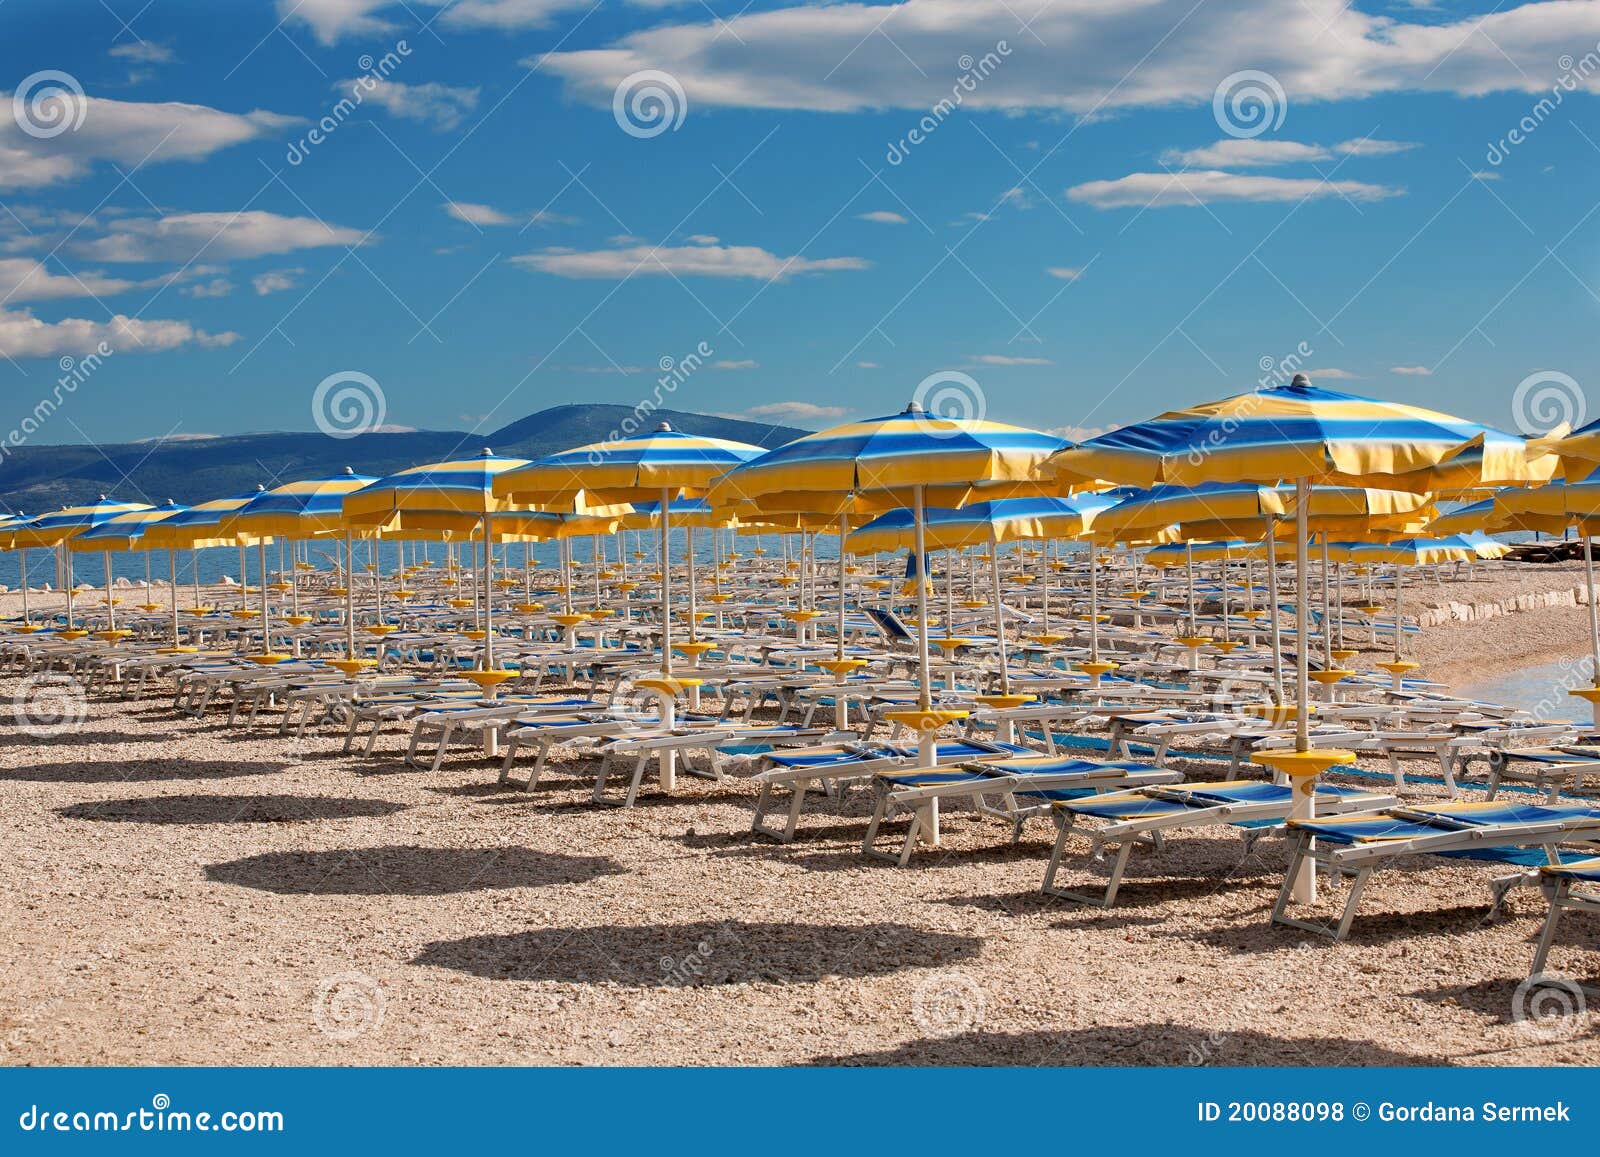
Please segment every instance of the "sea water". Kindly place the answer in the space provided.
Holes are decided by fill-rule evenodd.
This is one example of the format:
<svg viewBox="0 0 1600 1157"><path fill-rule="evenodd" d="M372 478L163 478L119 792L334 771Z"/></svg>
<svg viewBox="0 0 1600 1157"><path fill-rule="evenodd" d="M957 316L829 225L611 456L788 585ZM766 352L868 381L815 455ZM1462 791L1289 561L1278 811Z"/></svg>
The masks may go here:
<svg viewBox="0 0 1600 1157"><path fill-rule="evenodd" d="M1539 666L1508 671L1487 679L1465 683L1454 689L1460 695L1526 710L1540 719L1554 721L1578 720L1588 723L1590 710L1586 702L1569 694L1571 690L1594 686L1592 658L1585 657L1577 659L1564 659Z"/></svg>

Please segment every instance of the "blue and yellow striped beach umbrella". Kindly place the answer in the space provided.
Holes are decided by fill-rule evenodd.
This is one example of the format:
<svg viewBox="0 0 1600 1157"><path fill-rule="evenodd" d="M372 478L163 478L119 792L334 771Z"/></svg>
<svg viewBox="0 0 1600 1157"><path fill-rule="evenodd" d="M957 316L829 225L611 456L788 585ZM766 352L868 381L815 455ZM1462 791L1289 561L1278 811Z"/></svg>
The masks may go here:
<svg viewBox="0 0 1600 1157"><path fill-rule="evenodd" d="M159 548L145 537L153 527L189 509L170 500L161 506L119 514L111 519L68 540L66 544L69 551L78 553L103 551L109 630L116 631L115 607L110 595L112 588L111 552L116 551L147 551ZM173 597L172 624L175 643L178 636L176 597L175 554L169 550L169 564ZM146 580L147 600L150 584L149 559L146 555ZM155 609L153 604L147 604L148 611Z"/></svg>
<svg viewBox="0 0 1600 1157"><path fill-rule="evenodd" d="M33 518L9 532L13 548L22 549L43 547L53 548L122 514L152 509L151 504L114 501L101 496L96 502L66 508ZM68 631L73 628L74 582L69 564L66 588L66 624Z"/></svg>
<svg viewBox="0 0 1600 1157"><path fill-rule="evenodd" d="M1422 475L1454 461L1476 463L1474 476L1454 481L1481 487L1538 481L1538 471L1530 468L1526 443L1516 436L1421 407L1349 395L1314 387L1302 374L1289 385L1247 393L1166 413L1149 421L1110 432L1063 451L1051 465L1065 477L1095 476L1144 487L1242 481L1273 484L1290 479L1427 491L1436 488Z"/></svg>
<svg viewBox="0 0 1600 1157"><path fill-rule="evenodd" d="M733 506L746 499L771 510L775 495L879 495L911 509L915 555L925 558L924 511L928 503L956 509L980 498L1015 497L1049 488L1042 471L1045 461L1065 447L1064 441L1038 431L986 420L946 417L928 412L915 400L903 412L874 419L843 424L798 439L765 454L719 479L708 495L715 506ZM916 585L918 602L919 710L933 720L927 632L927 583ZM932 730L923 729L919 757L931 762L935 749ZM979 488L986 483L992 488L986 495Z"/></svg>
<svg viewBox="0 0 1600 1157"><path fill-rule="evenodd" d="M1503 529L1501 522L1501 513L1497 508L1497 496L1491 496L1451 511L1439 514L1424 525L1421 532L1424 537L1441 537L1474 531ZM1501 492L1509 496L1526 493L1537 493L1548 488L1542 487L1537 490L1524 491L1518 487Z"/></svg>
<svg viewBox="0 0 1600 1157"><path fill-rule="evenodd" d="M259 491L222 519L220 525L225 531L246 533L256 537L266 536L301 539L340 532L344 527L343 503L346 496L379 480L375 476L360 475L347 468L344 472L332 476L295 481Z"/></svg>
<svg viewBox="0 0 1600 1157"><path fill-rule="evenodd" d="M1558 460L1561 474L1569 482L1585 479L1600 466L1600 419L1564 435L1539 438L1532 441L1531 446L1534 451L1549 453Z"/></svg>
<svg viewBox="0 0 1600 1157"><path fill-rule="evenodd" d="M675 501L699 498L714 479L763 453L762 448L750 444L677 431L664 421L650 433L582 446L541 458L496 480L496 493L528 504L563 504L657 502L659 528L662 614L662 672L670 677L672 664L670 562L667 549ZM691 639L695 621L691 607Z"/></svg>
<svg viewBox="0 0 1600 1157"><path fill-rule="evenodd" d="M514 510L516 504L496 494L495 483L500 476L529 464L527 459L497 456L487 447L476 457L419 465L382 478L342 497L342 514L348 538L352 528L365 527L383 530L449 531L469 536L481 530L485 561L482 578L485 638L484 671L494 672L491 586L494 536L492 517L496 512Z"/></svg>

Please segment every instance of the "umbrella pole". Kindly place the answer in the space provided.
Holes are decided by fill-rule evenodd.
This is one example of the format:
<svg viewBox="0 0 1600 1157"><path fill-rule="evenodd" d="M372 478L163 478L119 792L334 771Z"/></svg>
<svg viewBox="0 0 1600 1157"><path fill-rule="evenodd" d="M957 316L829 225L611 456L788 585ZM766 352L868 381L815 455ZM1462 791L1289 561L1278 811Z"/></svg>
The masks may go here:
<svg viewBox="0 0 1600 1157"><path fill-rule="evenodd" d="M1050 581L1051 577L1050 554L1048 549L1041 552L1041 584L1042 602L1040 635L1049 635L1050 599Z"/></svg>
<svg viewBox="0 0 1600 1157"><path fill-rule="evenodd" d="M346 658L353 660L357 658L355 645L354 622L354 597L353 570L354 564L353 537L347 529L345 540L346 549L344 566L345 572L343 585L345 589L345 629L347 649Z"/></svg>
<svg viewBox="0 0 1600 1157"><path fill-rule="evenodd" d="M116 630L115 611L113 600L113 586L111 562L111 551L103 551L105 583L105 600L108 616L108 630Z"/></svg>
<svg viewBox="0 0 1600 1157"><path fill-rule="evenodd" d="M1331 615L1332 609L1328 539L1328 535L1325 531L1321 537L1322 626L1325 669L1331 668L1333 662L1331 652L1333 644Z"/></svg>
<svg viewBox="0 0 1600 1157"><path fill-rule="evenodd" d="M28 596L28 587L26 565L27 551L25 547L19 550L19 564L20 582L22 593L22 605L24 621L24 625L31 625Z"/></svg>
<svg viewBox="0 0 1600 1157"><path fill-rule="evenodd" d="M1091 541L1089 545L1090 611L1090 661L1095 663L1099 661L1098 611L1097 546Z"/></svg>
<svg viewBox="0 0 1600 1157"><path fill-rule="evenodd" d="M1403 589L1403 568L1396 563L1395 570L1395 607L1393 657L1395 662L1401 662L1401 645L1403 625L1402 605Z"/></svg>
<svg viewBox="0 0 1600 1157"><path fill-rule="evenodd" d="M177 601L177 577L176 548L168 549L169 561L169 571L171 602L170 613L174 647L181 646Z"/></svg>
<svg viewBox="0 0 1600 1157"><path fill-rule="evenodd" d="M1185 540L1185 563L1187 590L1188 629L1191 636L1197 636L1197 616L1194 565L1192 545L1192 541ZM1091 564L1093 559L1093 547L1091 543ZM1195 657L1198 663L1198 650Z"/></svg>
<svg viewBox="0 0 1600 1157"><path fill-rule="evenodd" d="M198 568L199 548L195 547L191 549L192 580L195 603L197 610L201 605L201 592Z"/></svg>
<svg viewBox="0 0 1600 1157"><path fill-rule="evenodd" d="M492 536L491 532L492 514L485 509L482 520L485 555L484 582L484 671L496 670L494 663L494 636L492 614L493 591L492 586ZM493 733L493 728L485 729L485 755L493 755L494 751L489 749L490 741L488 737ZM488 687L488 698L494 698L494 686Z"/></svg>
<svg viewBox="0 0 1600 1157"><path fill-rule="evenodd" d="M1308 621L1307 572L1309 568L1309 552L1307 538L1307 510L1309 495L1309 483L1304 479L1296 479L1296 529L1295 552L1296 578L1296 752L1306 752L1309 748L1309 656L1307 646Z"/></svg>
<svg viewBox="0 0 1600 1157"><path fill-rule="evenodd" d="M931 686L928 629L927 623L928 615L927 583L925 575L917 575L916 596L918 616L918 656L919 706L923 711L931 710ZM914 548L919 568L925 565L925 552L923 486L913 486ZM933 748L932 731L926 733L924 741L929 748ZM933 759L925 758L922 764L932 766Z"/></svg>
<svg viewBox="0 0 1600 1157"><path fill-rule="evenodd" d="M990 559L997 646L1000 668L1000 693L1005 696L1010 694L1009 676L999 570L999 543L991 536ZM1010 722L1002 723L1002 730L1007 733L1001 736L1001 742L1010 742Z"/></svg>
<svg viewBox="0 0 1600 1157"><path fill-rule="evenodd" d="M603 558L601 536L597 533L592 536L592 552L594 607L596 611L601 609L601 576Z"/></svg>
<svg viewBox="0 0 1600 1157"><path fill-rule="evenodd" d="M1272 689L1274 704L1282 705L1284 698L1282 676L1282 652L1276 544L1275 518L1268 515L1266 541L1268 576L1267 575L1270 646L1272 658Z"/></svg>
<svg viewBox="0 0 1600 1157"><path fill-rule="evenodd" d="M694 547L693 526L692 521L685 524L686 543L689 629L689 640L692 644L697 641L697 582Z"/></svg>
<svg viewBox="0 0 1600 1157"><path fill-rule="evenodd" d="M836 626L837 626L837 658L841 663L844 659L846 578L845 567L845 540L848 530L848 516L841 512L839 520L838 580L839 584ZM840 723L841 730L845 724ZM839 718L844 719L842 713Z"/></svg>
<svg viewBox="0 0 1600 1157"><path fill-rule="evenodd" d="M670 562L668 545L670 530L670 490L664 487L661 492L660 523L660 541L659 545L661 580L662 650L661 669L664 677L670 678L672 665L671 652L671 597ZM667 704L663 702L663 719L667 714ZM667 768L662 766L663 779L667 777ZM662 787L670 787L664 782Z"/></svg>
<svg viewBox="0 0 1600 1157"><path fill-rule="evenodd" d="M258 539L258 565L260 586L262 630L262 651L264 655L271 652L270 635L270 611L268 601L268 589L266 565L265 538Z"/></svg>
<svg viewBox="0 0 1600 1157"><path fill-rule="evenodd" d="M74 590L73 559L71 553L67 551L64 544L57 545L58 557L65 554L66 568L66 629L70 631L73 627L74 599Z"/></svg>

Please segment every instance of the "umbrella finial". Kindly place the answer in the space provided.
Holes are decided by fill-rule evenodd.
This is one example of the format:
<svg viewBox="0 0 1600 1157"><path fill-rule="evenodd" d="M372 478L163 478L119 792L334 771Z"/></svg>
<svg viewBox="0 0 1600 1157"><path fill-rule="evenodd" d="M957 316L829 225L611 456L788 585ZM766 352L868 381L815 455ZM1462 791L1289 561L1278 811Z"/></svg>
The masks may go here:
<svg viewBox="0 0 1600 1157"><path fill-rule="evenodd" d="M672 432L673 428L670 422L663 419L657 426L657 432Z"/></svg>
<svg viewBox="0 0 1600 1157"><path fill-rule="evenodd" d="M345 475L353 475L353 468L347 465L343 471Z"/></svg>
<svg viewBox="0 0 1600 1157"><path fill-rule="evenodd" d="M492 449L488 447L484 447L480 456L483 458L492 458L494 455Z"/></svg>
<svg viewBox="0 0 1600 1157"><path fill-rule="evenodd" d="M1291 380L1291 387L1296 388L1303 388L1310 387L1311 383L1307 375L1303 373L1296 373Z"/></svg>
<svg viewBox="0 0 1600 1157"><path fill-rule="evenodd" d="M921 413L926 412L923 406L918 400L912 399L907 406L904 412L908 414Z"/></svg>

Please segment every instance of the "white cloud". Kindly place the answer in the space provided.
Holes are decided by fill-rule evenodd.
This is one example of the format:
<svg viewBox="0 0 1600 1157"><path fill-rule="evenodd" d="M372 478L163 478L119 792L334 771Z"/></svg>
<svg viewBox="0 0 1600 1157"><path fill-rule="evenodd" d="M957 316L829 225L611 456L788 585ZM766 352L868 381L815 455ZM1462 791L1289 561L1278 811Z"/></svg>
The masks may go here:
<svg viewBox="0 0 1600 1157"><path fill-rule="evenodd" d="M1319 379L1332 380L1355 380L1361 376L1345 369L1334 367L1327 367L1318 369L1307 371L1308 376L1314 381Z"/></svg>
<svg viewBox="0 0 1600 1157"><path fill-rule="evenodd" d="M754 418L781 418L801 420L831 419L840 417L848 413L847 407L831 406L795 400L762 404L743 411L746 416Z"/></svg>
<svg viewBox="0 0 1600 1157"><path fill-rule="evenodd" d="M881 368L881 364L870 361L859 361L855 363L857 368L868 369L877 369Z"/></svg>
<svg viewBox="0 0 1600 1157"><path fill-rule="evenodd" d="M1047 268L1046 272L1051 276L1063 280L1074 281L1081 277L1083 270L1077 267L1053 266Z"/></svg>
<svg viewBox="0 0 1600 1157"><path fill-rule="evenodd" d="M1404 376L1432 376L1432 370L1426 366L1418 365L1397 365L1389 368L1391 373Z"/></svg>
<svg viewBox="0 0 1600 1157"><path fill-rule="evenodd" d="M234 291L235 287L233 283L224 278L215 278L208 281L203 281L178 290L182 294L196 298L218 298L228 296Z"/></svg>
<svg viewBox="0 0 1600 1157"><path fill-rule="evenodd" d="M68 95L56 98L53 110L79 126L44 140L29 136L11 115L0 116L0 189L38 188L86 175L96 161L111 161L128 168L174 161L198 161L232 145L251 141L295 123L295 119L264 111L234 114L203 106L176 102L130 102ZM10 106L12 93L0 91L0 105Z"/></svg>
<svg viewBox="0 0 1600 1157"><path fill-rule="evenodd" d="M710 363L710 368L714 370L746 370L758 368L759 364L756 360L752 359L729 360L725 359Z"/></svg>
<svg viewBox="0 0 1600 1157"><path fill-rule="evenodd" d="M237 213L219 212L178 213L159 218L130 218L117 221L105 235L73 246L75 250L89 257L110 262L190 261L200 254L213 261L256 257L327 246L356 246L365 242L367 236L359 229L329 225L310 217L287 217L263 211L249 211Z"/></svg>
<svg viewBox="0 0 1600 1157"><path fill-rule="evenodd" d="M1018 16L1015 0L904 0L900 4L832 3L752 10L729 20L659 25L628 34L603 47L556 53L541 59L579 95L608 107L618 81L641 68L665 70L684 85L691 107L726 106L844 111L891 108L926 110L950 95L950 62L1027 21L1031 35L1009 35L1009 50L962 101L967 110L1037 109L1103 115L1127 108L1209 104L1220 79L1249 68L1276 76L1293 103L1357 98L1399 91L1443 91L1465 95L1549 89L1558 56L1586 52L1600 39L1600 5L1558 0L1526 3L1490 14L1418 21L1360 10L1345 0L1234 0L1192 19L1193 0L1028 2Z"/></svg>
<svg viewBox="0 0 1600 1157"><path fill-rule="evenodd" d="M622 278L632 275L675 275L778 280L798 274L869 268L869 262L857 257L835 257L812 259L796 256L784 258L755 246L708 246L656 247L637 245L614 249L582 251L558 247L509 259L520 266L568 278Z"/></svg>
<svg viewBox="0 0 1600 1157"><path fill-rule="evenodd" d="M1310 200L1341 196L1358 201L1372 201L1401 194L1398 188L1348 180L1330 181L1308 178L1285 178L1236 174L1213 170L1196 170L1179 173L1135 173L1116 180L1093 181L1068 188L1067 198L1103 209L1132 206L1159 208L1176 205L1192 205L1219 202L1280 202Z"/></svg>
<svg viewBox="0 0 1600 1157"><path fill-rule="evenodd" d="M1054 364L1047 358L988 354L974 356L970 359L974 364L992 366L1042 366Z"/></svg>
<svg viewBox="0 0 1600 1157"><path fill-rule="evenodd" d="M1076 425L1065 425L1056 427L1046 428L1042 432L1070 442L1077 443L1087 441L1109 431L1107 427L1087 427Z"/></svg>
<svg viewBox="0 0 1600 1157"><path fill-rule="evenodd" d="M298 283L297 278L305 273L304 268L297 267L265 272L252 278L252 285L257 295L263 296L295 288Z"/></svg>
<svg viewBox="0 0 1600 1157"><path fill-rule="evenodd" d="M1471 172L1472 177L1481 181L1497 181L1501 179L1500 175L1497 171L1491 170L1479 170Z"/></svg>
<svg viewBox="0 0 1600 1157"><path fill-rule="evenodd" d="M719 239L717 236L705 234L695 234L690 236L686 239L694 244L705 245L714 245L718 243Z"/></svg>
<svg viewBox="0 0 1600 1157"><path fill-rule="evenodd" d="M885 210L876 210L856 215L860 220L885 224L908 224L908 219L899 213Z"/></svg>
<svg viewBox="0 0 1600 1157"><path fill-rule="evenodd" d="M281 20L304 22L324 46L348 37L367 36L402 31L415 20L395 20L391 15L407 16L409 10L398 0L277 0L277 11ZM459 28L496 29L504 31L543 27L558 13L591 7L593 0L454 0L412 0L410 9L448 8L437 18L442 25ZM636 5L651 8L664 7L679 0L632 0ZM414 19L425 19L413 12Z"/></svg>
<svg viewBox="0 0 1600 1157"><path fill-rule="evenodd" d="M193 344L206 348L230 345L240 336L231 332L212 334L196 328L189 322L172 320L145 320L118 315L105 322L96 322L85 319L68 319L47 323L36 318L28 311L0 311L0 352L13 359L83 354L94 350L103 342L118 352L159 352Z"/></svg>
<svg viewBox="0 0 1600 1157"><path fill-rule="evenodd" d="M30 258L0 258L0 304L112 295L136 288L137 282L107 277L93 271L82 271L75 274L53 274L41 263Z"/></svg>
<svg viewBox="0 0 1600 1157"><path fill-rule="evenodd" d="M515 224L515 218L488 205L464 202L446 202L443 207L448 215L458 220L477 226L501 226Z"/></svg>
<svg viewBox="0 0 1600 1157"><path fill-rule="evenodd" d="M109 51L109 56L138 63L149 64L169 63L175 59L172 49L168 46L152 41L139 40L115 45Z"/></svg>
<svg viewBox="0 0 1600 1157"><path fill-rule="evenodd" d="M1331 147L1278 139L1250 138L1227 138L1198 149L1184 150L1168 150L1160 156L1164 165L1207 169L1224 167L1247 168L1329 161L1341 156L1385 156L1415 148L1412 143L1365 138L1349 140Z"/></svg>
<svg viewBox="0 0 1600 1157"><path fill-rule="evenodd" d="M335 83L334 88L364 102L377 104L393 115L425 124L442 131L457 127L465 116L476 108L480 90L476 87L454 87L434 82L409 85L391 79L367 77Z"/></svg>

